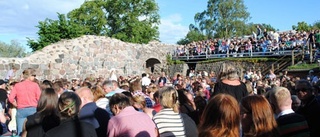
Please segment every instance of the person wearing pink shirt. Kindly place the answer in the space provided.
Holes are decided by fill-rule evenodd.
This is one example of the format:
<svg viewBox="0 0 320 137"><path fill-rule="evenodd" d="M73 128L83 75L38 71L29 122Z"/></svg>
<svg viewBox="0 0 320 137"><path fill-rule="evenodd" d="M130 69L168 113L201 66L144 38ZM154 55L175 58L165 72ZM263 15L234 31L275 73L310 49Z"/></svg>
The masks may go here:
<svg viewBox="0 0 320 137"><path fill-rule="evenodd" d="M9 102L10 102L17 107L17 115L16 113L17 127L18 135L20 135L22 131L24 120L25 122L26 117L35 113L36 111L37 104L40 97L41 92L40 88L38 84L34 82L36 76L35 71L34 69L29 68L23 71L23 81L20 82L15 85L12 90L9 97Z"/></svg>

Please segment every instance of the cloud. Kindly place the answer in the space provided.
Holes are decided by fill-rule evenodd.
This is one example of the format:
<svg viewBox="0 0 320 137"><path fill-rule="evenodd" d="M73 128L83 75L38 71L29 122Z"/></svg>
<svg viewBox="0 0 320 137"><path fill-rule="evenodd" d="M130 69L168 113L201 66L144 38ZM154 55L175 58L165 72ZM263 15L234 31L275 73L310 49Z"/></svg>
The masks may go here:
<svg viewBox="0 0 320 137"><path fill-rule="evenodd" d="M179 40L182 38L184 38L188 31L189 31L188 26L184 26L181 24L182 18L180 14L173 14L171 15L170 15L161 19L161 23L159 26L160 35L160 39L163 43L174 44Z"/></svg>

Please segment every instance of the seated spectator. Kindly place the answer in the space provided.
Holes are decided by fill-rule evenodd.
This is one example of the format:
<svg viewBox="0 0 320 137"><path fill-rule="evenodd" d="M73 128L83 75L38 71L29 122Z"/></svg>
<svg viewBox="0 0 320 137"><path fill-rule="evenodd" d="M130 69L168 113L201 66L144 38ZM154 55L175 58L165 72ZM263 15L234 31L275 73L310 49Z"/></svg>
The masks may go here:
<svg viewBox="0 0 320 137"><path fill-rule="evenodd" d="M140 112L136 111L131 105L129 98L125 95L121 93L115 93L110 99L109 105L114 115L115 116L110 119L107 130L107 136L110 137L128 136L129 137L155 137L158 135L156 131L156 127L154 123L147 114Z"/></svg>
<svg viewBox="0 0 320 137"><path fill-rule="evenodd" d="M307 122L303 116L295 113L294 112L291 107L291 103L292 103L290 91L286 88L282 87L277 87L273 89L272 90L269 97L270 102L274 107L274 111L276 115L276 120L278 124L278 128L280 133L280 136L306 136L304 137L310 136L310 134Z"/></svg>
<svg viewBox="0 0 320 137"><path fill-rule="evenodd" d="M202 137L210 137L214 136L219 137L239 137L240 135L240 111L237 100L233 97L229 95L225 94L218 94L210 100L203 113L199 127L199 136Z"/></svg>
<svg viewBox="0 0 320 137"><path fill-rule="evenodd" d="M78 114L80 109L81 101L79 97L76 93L70 92L64 92L60 97L58 101L58 110L60 113L60 125L54 128L49 130L46 134L46 136L51 137L60 137L64 136L69 137L97 137L95 130L95 128L90 124L85 123L87 122L81 122L78 118Z"/></svg>

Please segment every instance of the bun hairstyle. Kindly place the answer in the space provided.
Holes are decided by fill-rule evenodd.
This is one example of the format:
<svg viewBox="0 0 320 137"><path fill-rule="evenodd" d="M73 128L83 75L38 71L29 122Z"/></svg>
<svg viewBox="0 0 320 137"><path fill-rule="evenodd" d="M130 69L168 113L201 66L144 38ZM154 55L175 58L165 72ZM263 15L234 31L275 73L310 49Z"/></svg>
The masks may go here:
<svg viewBox="0 0 320 137"><path fill-rule="evenodd" d="M31 76L34 75L36 75L36 73L35 69L29 68L27 69L26 69L22 72L24 80L25 79L26 79Z"/></svg>
<svg viewBox="0 0 320 137"><path fill-rule="evenodd" d="M58 101L58 109L60 113L61 119L61 120L73 118L77 116L79 112L81 103L81 101L79 97L76 93L72 92L64 92L64 93L60 95L60 97Z"/></svg>
<svg viewBox="0 0 320 137"><path fill-rule="evenodd" d="M167 87L164 87L160 89L159 88L160 98L160 103L163 108L173 108L174 112L178 113L179 112L179 108L178 93L173 87L165 86Z"/></svg>

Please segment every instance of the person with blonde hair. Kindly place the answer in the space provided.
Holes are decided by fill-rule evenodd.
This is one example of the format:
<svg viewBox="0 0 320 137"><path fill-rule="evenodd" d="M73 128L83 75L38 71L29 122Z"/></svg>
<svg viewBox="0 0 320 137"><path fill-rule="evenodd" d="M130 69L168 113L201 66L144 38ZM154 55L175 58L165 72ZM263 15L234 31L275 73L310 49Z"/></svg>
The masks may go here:
<svg viewBox="0 0 320 137"><path fill-rule="evenodd" d="M162 109L153 117L153 121L156 123L160 136L166 137L167 136L185 136L196 137L197 135L197 130L195 122L187 115L182 113L180 115L179 110L178 92L172 87L166 86L160 89L159 88L160 98L160 103L162 107Z"/></svg>
<svg viewBox="0 0 320 137"><path fill-rule="evenodd" d="M246 85L242 82L241 83L240 77L236 68L231 62L224 62L220 67L219 71L218 80L214 87L214 91L211 96L212 97L220 93L228 94L232 96L239 102L240 102L242 98L248 95L248 93Z"/></svg>
<svg viewBox="0 0 320 137"><path fill-rule="evenodd" d="M40 98L41 91L40 86L36 83L34 81L36 76L36 72L33 68L28 68L22 72L24 80L20 82L15 85L10 93L9 98L10 103L11 103L15 106L17 106L17 112L16 116L17 124L17 134L20 135L22 131L23 125L24 122L27 117L27 116L31 115L35 113L38 102Z"/></svg>
<svg viewBox="0 0 320 137"><path fill-rule="evenodd" d="M276 120L278 124L278 128L281 136L291 136L295 135L302 136L310 136L308 125L307 121L305 119L302 115L296 114L292 109L291 104L292 106L292 101L290 92L287 88L283 87L274 87L270 92L269 100L272 106L273 104L274 108L274 111L276 115Z"/></svg>
<svg viewBox="0 0 320 137"><path fill-rule="evenodd" d="M248 96L243 98L241 101L240 106L241 122L243 134L244 137L278 137L279 133L277 129L277 123L274 116L271 106L266 98L262 96L256 95L251 95L253 96Z"/></svg>
<svg viewBox="0 0 320 137"><path fill-rule="evenodd" d="M138 109L140 112L140 110L147 114L151 119L152 119L152 118L156 113L156 111L155 110L151 108L147 108L146 106L146 102L144 96L139 95L135 95L134 97L133 95L133 102L134 102L133 104L134 108Z"/></svg>
<svg viewBox="0 0 320 137"><path fill-rule="evenodd" d="M239 105L235 98L230 95L226 94L218 94L210 100L203 113L199 127L199 136L204 137L210 137L214 136L221 137L239 137L240 135L240 112Z"/></svg>

